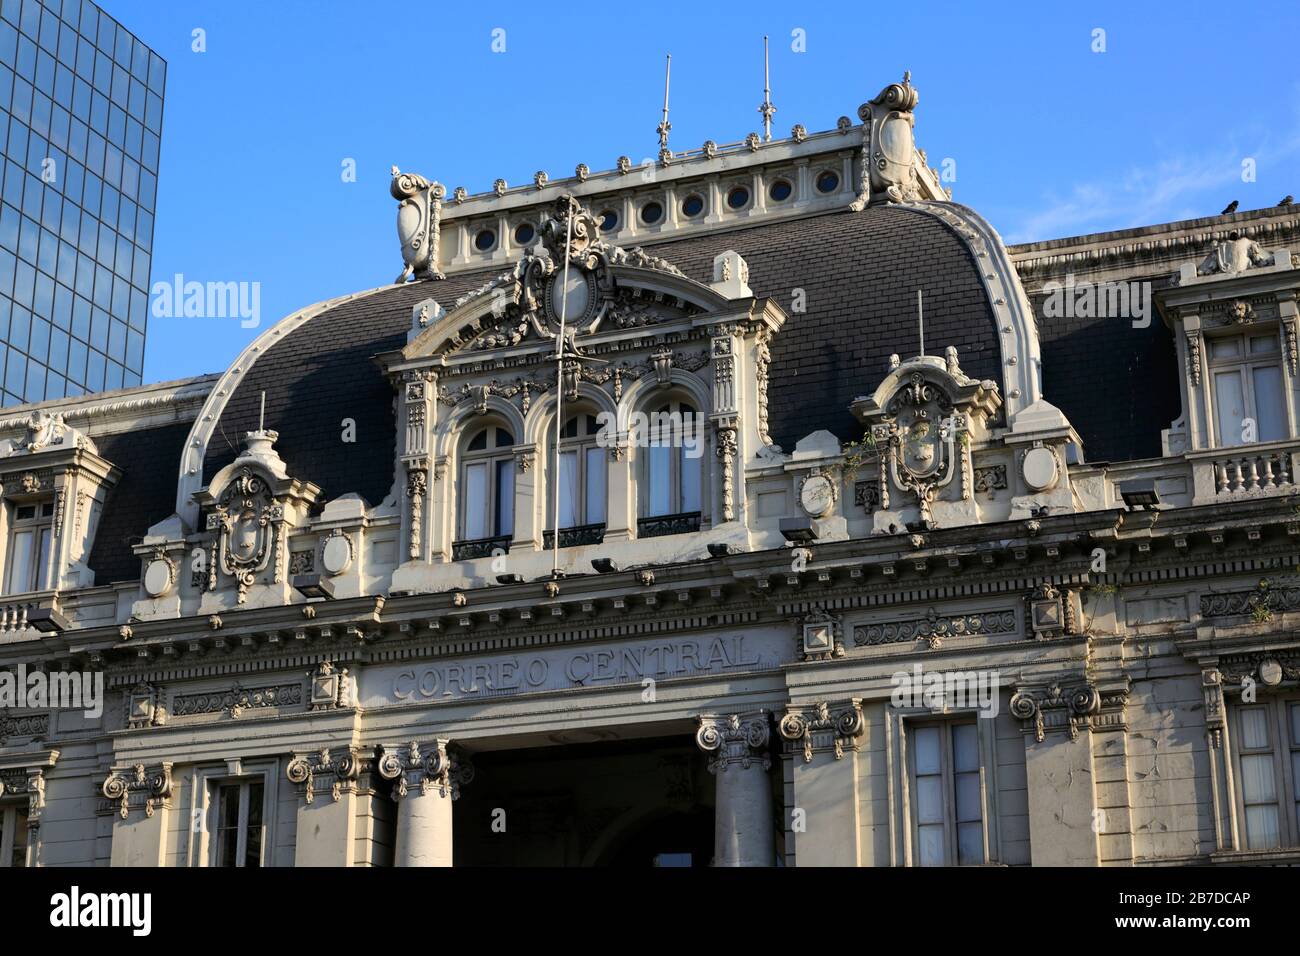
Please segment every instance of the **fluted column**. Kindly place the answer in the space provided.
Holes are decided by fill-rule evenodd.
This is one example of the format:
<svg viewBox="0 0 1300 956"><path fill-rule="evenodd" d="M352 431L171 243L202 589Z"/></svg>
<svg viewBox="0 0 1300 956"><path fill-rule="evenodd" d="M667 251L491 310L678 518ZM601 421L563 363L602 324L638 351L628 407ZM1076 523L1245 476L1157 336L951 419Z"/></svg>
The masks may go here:
<svg viewBox="0 0 1300 956"><path fill-rule="evenodd" d="M715 835L715 867L758 867L775 865L775 848L770 779L768 775L771 765L769 752L770 722L766 710L741 714L700 716L696 742L709 757L709 769L716 779Z"/></svg>
<svg viewBox="0 0 1300 956"><path fill-rule="evenodd" d="M404 747L383 750L378 767L381 776L393 782L393 799L399 803L396 833L395 866L451 866L453 858L452 802L459 797L460 787L473 779L473 767L465 757L448 751L449 739L437 738L430 746L412 741Z"/></svg>

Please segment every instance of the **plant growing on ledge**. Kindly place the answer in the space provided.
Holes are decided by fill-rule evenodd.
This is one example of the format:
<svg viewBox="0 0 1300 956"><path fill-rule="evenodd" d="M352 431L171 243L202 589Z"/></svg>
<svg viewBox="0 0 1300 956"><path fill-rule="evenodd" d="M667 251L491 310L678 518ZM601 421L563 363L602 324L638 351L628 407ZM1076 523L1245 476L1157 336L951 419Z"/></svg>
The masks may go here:
<svg viewBox="0 0 1300 956"><path fill-rule="evenodd" d="M1273 612L1268 603L1270 583L1268 579L1260 579L1257 589L1257 593L1252 595L1248 600L1249 612L1252 622L1256 624L1262 624L1270 622L1273 618Z"/></svg>
<svg viewBox="0 0 1300 956"><path fill-rule="evenodd" d="M843 443L842 448L844 455L844 477L846 481L852 481L867 460L877 454L877 443L872 433L868 430L861 441Z"/></svg>

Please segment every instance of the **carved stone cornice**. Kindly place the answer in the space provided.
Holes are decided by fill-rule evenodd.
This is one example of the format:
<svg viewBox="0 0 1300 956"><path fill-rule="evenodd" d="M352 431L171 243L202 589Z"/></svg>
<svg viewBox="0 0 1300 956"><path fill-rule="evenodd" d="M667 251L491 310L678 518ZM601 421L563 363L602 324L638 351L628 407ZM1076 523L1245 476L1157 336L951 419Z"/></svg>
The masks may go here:
<svg viewBox="0 0 1300 956"><path fill-rule="evenodd" d="M810 763L817 752L833 752L835 760L842 759L846 748L852 751L858 750L858 739L865 730L860 698L834 703L821 702L802 706L789 705L778 727L781 737L785 740L788 753L801 752L805 763Z"/></svg>
<svg viewBox="0 0 1300 956"><path fill-rule="evenodd" d="M925 617L894 621L874 622L854 626L854 644L858 646L871 646L925 640L929 649L940 649L946 639L1010 633L1015 633L1017 629L1015 614L1010 611L995 611L953 615L941 615L931 609Z"/></svg>
<svg viewBox="0 0 1300 956"><path fill-rule="evenodd" d="M18 797L26 796L28 801L27 812L27 825L29 830L38 829L43 811L46 805L44 767L29 767L0 770L0 796Z"/></svg>
<svg viewBox="0 0 1300 956"><path fill-rule="evenodd" d="M236 720L249 710L276 709L296 706L302 704L302 685L295 682L251 687L245 687L238 683L225 690L175 696L173 702L173 716L182 717L210 714L216 714Z"/></svg>
<svg viewBox="0 0 1300 956"><path fill-rule="evenodd" d="M102 795L112 804L117 804L119 817L126 819L132 809L143 808L146 816L152 817L157 808L164 805L171 796L173 787L172 772L173 762L165 761L152 767L137 763L131 767L116 767L111 769L101 788Z"/></svg>
<svg viewBox="0 0 1300 956"><path fill-rule="evenodd" d="M770 716L766 709L747 713L726 715L706 714L699 716L696 743L709 757L708 769L712 773L725 772L730 767L739 765L742 769L748 769L757 761L764 771L770 769Z"/></svg>
<svg viewBox="0 0 1300 956"><path fill-rule="evenodd" d="M286 767L286 777L298 787L307 804L313 803L315 793L328 791L336 802L340 800L344 790L353 791L361 774L362 764L357 747L348 747L332 753L328 747L311 754L295 754Z"/></svg>
<svg viewBox="0 0 1300 956"><path fill-rule="evenodd" d="M4 712L0 712L0 746L4 745L8 738L14 737L19 738L42 738L48 735L50 726L50 717L49 713L11 714Z"/></svg>
<svg viewBox="0 0 1300 956"><path fill-rule="evenodd" d="M418 787L421 796L435 791L439 797L459 799L461 787L472 782L475 773L473 765L465 754L448 748L449 738L438 738L430 745L423 745L413 740L403 747L391 748L381 746L377 766L380 776L393 782L392 796L395 801L408 796L412 788Z"/></svg>

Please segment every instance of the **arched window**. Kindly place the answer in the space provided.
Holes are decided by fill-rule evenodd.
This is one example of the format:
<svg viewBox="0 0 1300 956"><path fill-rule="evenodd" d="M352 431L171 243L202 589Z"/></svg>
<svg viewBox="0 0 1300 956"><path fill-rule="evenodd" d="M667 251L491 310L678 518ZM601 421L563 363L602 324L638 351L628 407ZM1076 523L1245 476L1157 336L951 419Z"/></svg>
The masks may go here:
<svg viewBox="0 0 1300 956"><path fill-rule="evenodd" d="M464 560L487 556L499 549L508 551L513 532L515 463L512 448L514 440L510 432L501 426L491 425L476 432L465 445L460 464L459 509L459 540L453 543L453 560Z"/></svg>
<svg viewBox="0 0 1300 956"><path fill-rule="evenodd" d="M603 539L606 520L607 488L607 450L598 443L599 426L595 415L583 412L568 418L561 431L559 463L559 509L560 547L600 543ZM549 495L546 504L546 522L548 529L544 536L544 545L554 547L555 499Z"/></svg>
<svg viewBox="0 0 1300 956"><path fill-rule="evenodd" d="M674 400L660 405L648 413L648 431L639 494L641 513L638 523L638 537L648 537L697 531L700 527L703 478L703 456L707 450L702 415L688 403Z"/></svg>

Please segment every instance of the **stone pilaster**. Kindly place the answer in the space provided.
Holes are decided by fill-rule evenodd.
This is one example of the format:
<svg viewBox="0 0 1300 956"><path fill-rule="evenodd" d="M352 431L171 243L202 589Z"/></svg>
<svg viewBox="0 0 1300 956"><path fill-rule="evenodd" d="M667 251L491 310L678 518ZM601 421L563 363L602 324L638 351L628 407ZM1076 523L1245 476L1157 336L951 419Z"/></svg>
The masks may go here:
<svg viewBox="0 0 1300 956"><path fill-rule="evenodd" d="M297 786L303 799L298 808L295 847L295 866L352 866L357 813L356 800L362 763L356 748L346 747L333 750L323 748L314 753L293 755L286 768L287 779Z"/></svg>
<svg viewBox="0 0 1300 956"><path fill-rule="evenodd" d="M1101 861L1091 720L1101 709L1101 697L1096 687L1084 680L1067 688L1059 684L1046 687L1021 687L1010 700L1010 713L1021 720L1024 732L1031 861L1034 866L1098 865Z"/></svg>
<svg viewBox="0 0 1300 956"><path fill-rule="evenodd" d="M401 748L382 748L377 767L382 777L393 782L393 799L399 803L396 834L395 866L451 866L453 846L452 804L459 796L461 786L473 781L473 766L464 755L448 751L448 738L437 738L430 746L413 741Z"/></svg>
<svg viewBox="0 0 1300 956"><path fill-rule="evenodd" d="M695 742L709 757L709 769L716 779L715 838L715 866L742 867L772 866L775 862L775 846L770 783L768 775L771 765L769 750L770 718L766 710L741 714L700 716Z"/></svg>
<svg viewBox="0 0 1300 956"><path fill-rule="evenodd" d="M111 866L164 866L173 788L171 761L152 766L138 764L128 767L114 767L100 788L105 801L100 810L114 813L111 859Z"/></svg>
<svg viewBox="0 0 1300 956"><path fill-rule="evenodd" d="M789 761L794 800L788 810L789 837L793 837L797 864L819 866L857 866L860 840L857 750L865 728L860 699L853 698L838 702L821 702L789 707L778 728L785 743L785 759Z"/></svg>

